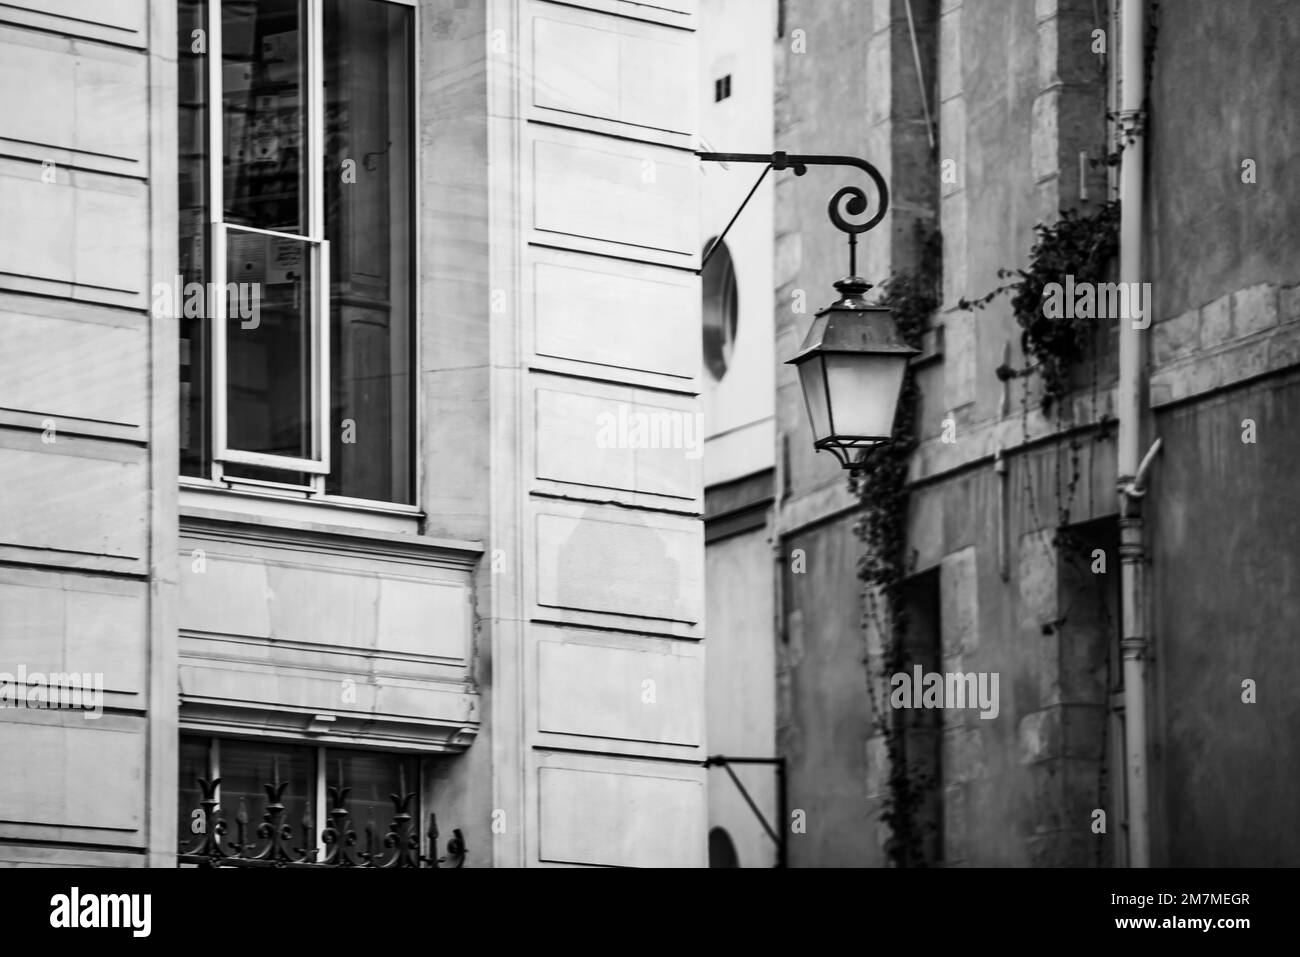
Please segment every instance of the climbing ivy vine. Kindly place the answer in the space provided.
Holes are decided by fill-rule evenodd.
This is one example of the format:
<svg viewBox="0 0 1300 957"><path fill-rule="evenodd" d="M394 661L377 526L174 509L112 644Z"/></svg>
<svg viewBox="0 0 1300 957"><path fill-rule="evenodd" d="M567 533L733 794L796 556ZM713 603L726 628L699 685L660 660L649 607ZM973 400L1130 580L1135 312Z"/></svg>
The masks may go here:
<svg viewBox="0 0 1300 957"><path fill-rule="evenodd" d="M910 458L917 445L916 415L917 387L911 367L905 374L891 439L871 447L863 457L863 468L851 474L850 484L861 505L855 530L864 545L857 573L864 586L864 628L873 627L883 642L877 669L873 670L870 653L864 657L874 728L885 745L889 774L880 817L892 833L886 849L892 864L910 866L923 863L923 843L927 829L919 811L936 783L931 776L917 773L908 761L905 734L885 701L891 676L905 668L903 641L908 625L902 585L909 572L905 529L909 496L907 480ZM922 252L916 270L895 273L881 285L879 303L891 309L897 328L909 346L920 349L925 325L940 303L941 237L937 231L923 229L918 236Z"/></svg>
<svg viewBox="0 0 1300 957"><path fill-rule="evenodd" d="M1105 282L1110 264L1118 252L1119 202L1108 202L1087 215L1071 210L1063 212L1059 221L1035 226L1036 238L1027 267L1015 270L999 269L999 278L1013 279L976 300L961 299L959 308L981 310L997 297L1009 293L1013 315L1021 331L1021 345L1028 364L1023 370L1001 369L998 374L1005 378L1037 372L1043 384L1042 409L1049 414L1071 390L1070 371L1088 355L1096 328L1096 320L1090 315L1077 315L1074 309L1059 310L1046 308L1051 285L1063 290L1070 284Z"/></svg>

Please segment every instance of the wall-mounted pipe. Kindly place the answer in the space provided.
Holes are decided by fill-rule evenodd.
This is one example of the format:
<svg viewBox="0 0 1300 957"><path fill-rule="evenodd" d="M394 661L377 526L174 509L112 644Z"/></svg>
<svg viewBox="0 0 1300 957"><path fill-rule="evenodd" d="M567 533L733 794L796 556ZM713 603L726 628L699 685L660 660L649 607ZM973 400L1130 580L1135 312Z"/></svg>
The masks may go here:
<svg viewBox="0 0 1300 957"><path fill-rule="evenodd" d="M1122 319L1119 333L1118 438L1117 458L1119 487L1122 638L1125 714L1125 765L1128 805L1128 858L1131 867L1150 867L1149 792L1147 733L1148 586L1142 489L1139 482L1142 423L1145 410L1144 329L1129 319ZM1145 77L1144 64L1146 0L1121 0L1120 133L1123 139L1120 172L1120 281L1131 290L1142 280L1142 217L1144 208L1145 130ZM1154 448L1143 463L1148 467ZM1153 303L1147 301L1148 318Z"/></svg>

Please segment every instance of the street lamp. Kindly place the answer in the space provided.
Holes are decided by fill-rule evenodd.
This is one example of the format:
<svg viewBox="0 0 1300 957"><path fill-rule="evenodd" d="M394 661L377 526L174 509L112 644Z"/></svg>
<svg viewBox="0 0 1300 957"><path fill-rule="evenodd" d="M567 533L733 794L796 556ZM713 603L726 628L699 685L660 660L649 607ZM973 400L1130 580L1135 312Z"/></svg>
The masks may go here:
<svg viewBox="0 0 1300 957"><path fill-rule="evenodd" d="M877 226L888 208L888 189L878 170L864 160L850 156L700 153L696 153L704 161L766 163L765 169L723 233L704 254L706 263L769 170L791 169L796 175L803 175L808 165L852 166L868 173L874 184L879 204L872 218L860 223L848 221L843 213L860 218L868 208L867 195L858 187L842 187L828 203L828 216L835 227L848 235L850 256L849 276L834 284L841 298L817 314L798 354L786 362L798 370L817 451L829 450L845 469L861 469L867 448L890 439L908 360L919 352L903 340L888 308L869 304L864 298L871 285L856 274L856 236Z"/></svg>
<svg viewBox="0 0 1300 957"><path fill-rule="evenodd" d="M859 468L866 449L890 438L907 362L917 352L902 340L888 308L869 305L863 297L872 286L860 277L851 276L834 284L842 298L817 314L798 354L786 361L798 370L817 451L830 450L844 468Z"/></svg>

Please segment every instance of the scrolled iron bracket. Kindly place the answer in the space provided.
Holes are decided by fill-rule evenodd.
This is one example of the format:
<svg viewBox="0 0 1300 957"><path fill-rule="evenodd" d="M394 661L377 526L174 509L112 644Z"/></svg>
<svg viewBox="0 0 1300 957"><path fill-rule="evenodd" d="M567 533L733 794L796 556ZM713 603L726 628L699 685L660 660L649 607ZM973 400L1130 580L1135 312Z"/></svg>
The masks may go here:
<svg viewBox="0 0 1300 957"><path fill-rule="evenodd" d="M723 153L696 151L695 155L704 162L739 163L763 163L765 169L724 231L709 247L701 260L701 271L716 248L722 241L769 170L790 170L798 176L805 175L809 166L836 166L856 168L867 174L872 181L876 193L877 205L873 216L861 222L852 222L845 216L859 218L867 213L869 206L869 196L858 186L844 186L832 196L827 208L828 216L834 227L848 235L850 250L850 275L856 275L856 248L857 236L875 227L883 220L889 204L888 188L884 178L875 166L861 158L847 155L809 154L788 154L781 150L768 154L744 153Z"/></svg>

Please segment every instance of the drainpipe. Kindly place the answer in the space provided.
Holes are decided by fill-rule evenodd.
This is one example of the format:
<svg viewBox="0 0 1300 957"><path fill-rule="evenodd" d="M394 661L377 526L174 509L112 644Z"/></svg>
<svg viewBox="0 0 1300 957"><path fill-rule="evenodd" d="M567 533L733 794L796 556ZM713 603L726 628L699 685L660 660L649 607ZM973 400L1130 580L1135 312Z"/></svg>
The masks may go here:
<svg viewBox="0 0 1300 957"><path fill-rule="evenodd" d="M1136 868L1150 867L1149 802L1147 736L1146 667L1149 647L1145 540L1142 502L1145 474L1160 445L1158 439L1140 463L1141 426L1145 403L1143 362L1144 332L1133 320L1122 318L1119 334L1118 437L1117 459L1118 469L1122 630L1121 649L1123 664L1125 723L1125 769L1127 786L1129 865ZM1140 290L1142 263L1142 233L1145 114L1144 48L1145 44L1145 0L1121 0L1121 106L1118 120L1123 141L1120 174L1120 277L1122 288ZM1144 326L1150 324L1153 306L1147 297Z"/></svg>

